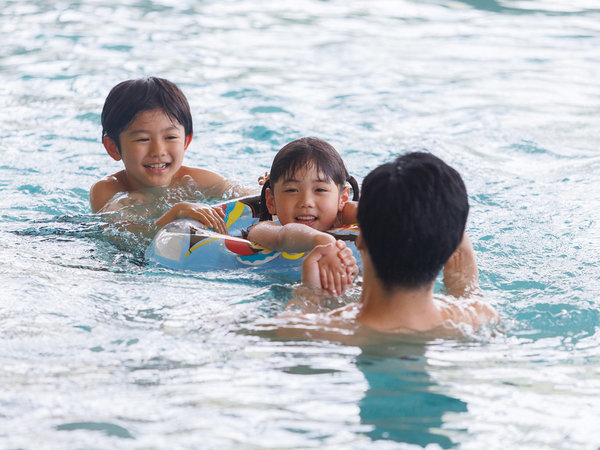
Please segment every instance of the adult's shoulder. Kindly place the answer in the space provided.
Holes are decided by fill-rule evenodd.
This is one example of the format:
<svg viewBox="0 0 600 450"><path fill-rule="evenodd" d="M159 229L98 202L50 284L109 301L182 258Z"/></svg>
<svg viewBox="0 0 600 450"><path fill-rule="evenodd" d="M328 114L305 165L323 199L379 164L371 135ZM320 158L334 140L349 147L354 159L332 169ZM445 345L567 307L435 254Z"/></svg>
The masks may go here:
<svg viewBox="0 0 600 450"><path fill-rule="evenodd" d="M500 319L498 314L492 306L480 295L475 295L470 297L457 299L451 296L446 296L436 297L437 303L440 307L440 310L445 321L449 321L457 325L462 323L469 325L476 329L488 323L498 322Z"/></svg>

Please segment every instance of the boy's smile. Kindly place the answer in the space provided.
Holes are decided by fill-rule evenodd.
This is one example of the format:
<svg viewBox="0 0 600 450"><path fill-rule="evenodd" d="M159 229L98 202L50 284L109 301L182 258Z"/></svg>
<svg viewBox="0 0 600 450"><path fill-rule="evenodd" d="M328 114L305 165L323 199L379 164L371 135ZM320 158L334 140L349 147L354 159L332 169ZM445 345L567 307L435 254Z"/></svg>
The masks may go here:
<svg viewBox="0 0 600 450"><path fill-rule="evenodd" d="M125 130L119 136L121 152L119 156L123 161L129 190L137 190L150 187L168 186L182 165L184 153L191 140L191 135L186 137L183 126L177 122L172 120L160 109L140 112Z"/></svg>
<svg viewBox="0 0 600 450"><path fill-rule="evenodd" d="M340 189L332 180L327 178L322 172L318 173L312 165L307 168L299 171L291 176L279 179L272 187L267 196L267 206L271 214L276 214L281 224L294 223L302 223L320 231L325 231L330 229L336 221L338 214L343 208L348 199L340 194Z"/></svg>

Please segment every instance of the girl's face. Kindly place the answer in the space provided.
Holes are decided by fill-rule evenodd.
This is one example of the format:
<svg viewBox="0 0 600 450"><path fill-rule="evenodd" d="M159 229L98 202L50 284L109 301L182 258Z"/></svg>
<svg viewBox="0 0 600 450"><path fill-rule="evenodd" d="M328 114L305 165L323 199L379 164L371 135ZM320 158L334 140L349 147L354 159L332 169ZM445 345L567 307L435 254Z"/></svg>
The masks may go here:
<svg viewBox="0 0 600 450"><path fill-rule="evenodd" d="M341 193L339 188L332 180L327 178L322 172L317 172L315 166L311 165L306 168L299 170L291 176L280 178L271 188L266 190L265 195L267 207L271 214L276 215L282 225L290 223L301 223L321 231L330 230L336 220L337 216L349 199L349 188L344 188Z"/></svg>

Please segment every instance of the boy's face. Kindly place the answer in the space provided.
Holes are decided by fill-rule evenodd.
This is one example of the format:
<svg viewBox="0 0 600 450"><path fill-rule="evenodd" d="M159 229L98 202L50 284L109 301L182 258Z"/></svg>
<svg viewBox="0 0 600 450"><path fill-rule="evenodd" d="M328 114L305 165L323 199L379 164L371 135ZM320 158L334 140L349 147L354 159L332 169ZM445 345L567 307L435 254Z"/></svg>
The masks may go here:
<svg viewBox="0 0 600 450"><path fill-rule="evenodd" d="M347 189L340 193L339 187L322 173L318 173L312 165L307 168L300 170L291 176L281 177L266 194L266 201L270 214L276 214L282 226L291 223L302 223L320 231L330 230L336 220L338 214L343 208L348 199Z"/></svg>
<svg viewBox="0 0 600 450"><path fill-rule="evenodd" d="M184 127L177 122L173 122L161 109L141 111L119 136L121 149L121 153L115 157L114 152L107 147L109 153L114 159L123 159L128 185L128 190L133 191L150 187L169 186L182 165L184 153L191 140L192 136L185 137Z"/></svg>

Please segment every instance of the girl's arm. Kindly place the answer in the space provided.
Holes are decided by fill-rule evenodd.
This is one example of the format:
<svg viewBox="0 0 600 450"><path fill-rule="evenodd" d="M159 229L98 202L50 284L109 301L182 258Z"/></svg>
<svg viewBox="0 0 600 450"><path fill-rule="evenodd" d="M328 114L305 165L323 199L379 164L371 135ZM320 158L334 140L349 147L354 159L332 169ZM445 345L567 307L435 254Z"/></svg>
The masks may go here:
<svg viewBox="0 0 600 450"><path fill-rule="evenodd" d="M331 243L335 244L336 241L334 237L326 233L314 229L304 224L290 223L283 226L271 221L262 221L251 227L249 231L247 239L271 250L295 253L309 251L319 245L325 245Z"/></svg>
<svg viewBox="0 0 600 450"><path fill-rule="evenodd" d="M344 206L342 211L339 212L333 227L340 227L344 225L350 225L357 224L357 219L358 201L348 201Z"/></svg>
<svg viewBox="0 0 600 450"><path fill-rule="evenodd" d="M357 224L358 201L349 200L350 198L350 189L348 186L344 186L342 193L342 197L345 203L341 212L339 212L334 227L338 227L346 225L352 225Z"/></svg>
<svg viewBox="0 0 600 450"><path fill-rule="evenodd" d="M342 213L342 223L345 225L351 225L357 223L357 219L358 201L348 201L344 206Z"/></svg>

